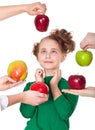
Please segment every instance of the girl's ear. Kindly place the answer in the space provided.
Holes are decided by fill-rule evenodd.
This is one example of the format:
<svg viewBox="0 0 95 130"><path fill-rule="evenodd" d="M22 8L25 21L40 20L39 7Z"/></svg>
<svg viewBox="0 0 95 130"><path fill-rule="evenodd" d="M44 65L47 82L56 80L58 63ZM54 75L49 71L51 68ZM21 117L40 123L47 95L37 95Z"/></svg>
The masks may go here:
<svg viewBox="0 0 95 130"><path fill-rule="evenodd" d="M62 63L64 61L67 56L67 54L63 54L61 61Z"/></svg>

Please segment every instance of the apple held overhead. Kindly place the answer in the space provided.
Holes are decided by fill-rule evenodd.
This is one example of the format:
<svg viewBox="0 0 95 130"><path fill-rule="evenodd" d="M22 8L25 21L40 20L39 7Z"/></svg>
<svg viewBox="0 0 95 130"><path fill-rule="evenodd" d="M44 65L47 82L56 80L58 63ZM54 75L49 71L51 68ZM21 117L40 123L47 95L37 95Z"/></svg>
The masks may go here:
<svg viewBox="0 0 95 130"><path fill-rule="evenodd" d="M49 17L45 15L38 15L35 17L34 24L35 22L35 26L38 31L43 32L47 31L49 24Z"/></svg>

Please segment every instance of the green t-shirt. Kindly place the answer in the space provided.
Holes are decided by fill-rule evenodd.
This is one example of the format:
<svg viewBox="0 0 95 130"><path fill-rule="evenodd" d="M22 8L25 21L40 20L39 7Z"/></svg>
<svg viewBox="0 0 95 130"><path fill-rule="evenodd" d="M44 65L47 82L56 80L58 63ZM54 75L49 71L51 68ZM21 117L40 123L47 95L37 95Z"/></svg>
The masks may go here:
<svg viewBox="0 0 95 130"><path fill-rule="evenodd" d="M71 116L75 109L78 101L78 96L73 95L64 93L55 100L53 100L52 94L50 88L50 81L52 77L53 76L47 76L49 77L45 77L44 81L49 87L49 97L48 101L44 103L37 106L28 105L28 104L21 103L20 107L20 111L24 118L29 118L29 121L28 121L26 126L24 130L69 130L69 117ZM58 86L61 91L64 87L66 89L70 88L67 81L63 78L60 79ZM25 91L30 89L30 85L34 83L35 82L28 82L24 90Z"/></svg>

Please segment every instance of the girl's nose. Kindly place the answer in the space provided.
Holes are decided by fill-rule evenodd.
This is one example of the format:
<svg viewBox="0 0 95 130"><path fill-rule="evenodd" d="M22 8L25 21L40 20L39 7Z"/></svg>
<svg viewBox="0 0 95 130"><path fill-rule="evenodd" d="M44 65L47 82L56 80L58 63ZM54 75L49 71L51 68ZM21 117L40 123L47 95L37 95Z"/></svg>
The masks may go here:
<svg viewBox="0 0 95 130"><path fill-rule="evenodd" d="M46 58L50 58L50 53L46 53Z"/></svg>

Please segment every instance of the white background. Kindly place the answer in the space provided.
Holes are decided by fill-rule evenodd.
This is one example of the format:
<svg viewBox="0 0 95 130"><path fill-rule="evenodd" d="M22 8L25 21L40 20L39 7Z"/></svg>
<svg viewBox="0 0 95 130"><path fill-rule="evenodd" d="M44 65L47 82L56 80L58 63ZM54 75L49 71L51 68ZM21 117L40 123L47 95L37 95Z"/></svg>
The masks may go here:
<svg viewBox="0 0 95 130"><path fill-rule="evenodd" d="M88 32L95 32L95 7L94 0L51 0L53 1L45 0L40 0L40 2L44 2L47 6L47 10L46 14L49 16L50 20L50 24L47 32L42 33L37 31L35 28L34 24L34 20L35 16L29 16L28 14L24 13L5 20L4 21L0 21L0 76L7 74L7 68L10 62L14 60L20 59L25 61L28 67L28 71L29 71L28 75L27 80L26 82L34 80L34 76L35 70L39 65L35 58L32 54L32 48L34 43L37 42L46 35L53 29L60 28L58 29L64 28L68 30L73 32L73 37L76 42L76 48L74 52L69 54L68 55L66 60L61 65L62 72L62 76L67 79L69 75L76 74L81 74L85 76L87 81L86 86L90 85L95 86L95 75L94 77L95 71L95 50L91 50L93 54L93 60L91 65L87 67L82 67L78 66L75 60L75 54L77 50L81 50L79 44L82 39L86 34ZM70 130L95 130L95 98L80 97L79 100L76 110L70 118ZM19 107L20 103L10 107L0 113L0 130L23 130L26 125L27 120L21 116L20 112L19 111ZM4 5L20 4L36 2L36 0L1 0L0 3L1 6ZM2 92L0 92L0 94L13 94L17 93L22 92L24 87L26 83L22 85L13 89Z"/></svg>

